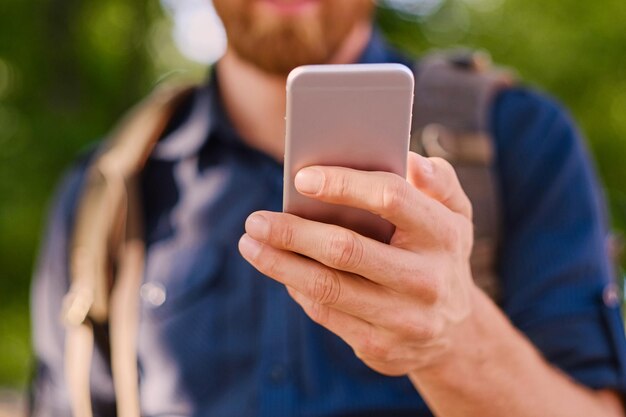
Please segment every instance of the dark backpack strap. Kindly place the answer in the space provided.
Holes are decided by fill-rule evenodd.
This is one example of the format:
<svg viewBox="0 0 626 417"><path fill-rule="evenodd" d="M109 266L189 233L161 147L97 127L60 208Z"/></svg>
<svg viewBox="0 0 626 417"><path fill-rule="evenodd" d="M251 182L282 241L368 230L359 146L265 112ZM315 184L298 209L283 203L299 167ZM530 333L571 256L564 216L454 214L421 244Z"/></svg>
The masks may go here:
<svg viewBox="0 0 626 417"><path fill-rule="evenodd" d="M427 156L443 157L454 166L462 186L472 203L475 240L471 260L472 273L476 284L498 303L500 299L500 283L496 272L497 264L497 251L501 237L500 210L497 176L494 169L495 156L494 143L489 127L490 113L493 99L499 91L513 85L513 77L508 72L492 68L487 54L468 51L431 54L417 63L411 150Z"/></svg>

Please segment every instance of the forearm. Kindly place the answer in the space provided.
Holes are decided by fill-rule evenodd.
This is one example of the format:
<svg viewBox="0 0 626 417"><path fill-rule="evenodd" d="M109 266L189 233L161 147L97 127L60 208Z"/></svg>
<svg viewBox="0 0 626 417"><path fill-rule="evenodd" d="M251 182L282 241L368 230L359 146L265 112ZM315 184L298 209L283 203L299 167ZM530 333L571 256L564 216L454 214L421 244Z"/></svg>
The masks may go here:
<svg viewBox="0 0 626 417"><path fill-rule="evenodd" d="M455 346L445 360L434 366L409 374L413 383L438 417L504 416L513 417L545 416L582 417L594 416L601 417L624 417L624 411L616 395L606 392L597 392L578 384L546 362L526 338L512 326L499 309L482 294L477 293L474 311L467 326L460 330Z"/></svg>

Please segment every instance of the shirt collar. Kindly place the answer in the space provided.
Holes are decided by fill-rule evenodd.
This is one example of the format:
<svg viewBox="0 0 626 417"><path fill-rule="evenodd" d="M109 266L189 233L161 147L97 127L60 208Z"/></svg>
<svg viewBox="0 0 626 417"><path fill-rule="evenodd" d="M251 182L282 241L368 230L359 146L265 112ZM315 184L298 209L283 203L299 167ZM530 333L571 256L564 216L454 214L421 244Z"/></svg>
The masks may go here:
<svg viewBox="0 0 626 417"><path fill-rule="evenodd" d="M151 158L172 161L190 157L197 153L207 140L216 120L214 104L210 98L211 85L205 85L197 88L186 102L181 104L180 108L173 116L168 125L163 136L159 141L151 154ZM207 113L211 117L206 117Z"/></svg>
<svg viewBox="0 0 626 417"><path fill-rule="evenodd" d="M389 45L378 28L374 27L369 41L357 62L365 64L374 63L400 63L409 66L413 65L411 59L404 55L399 51Z"/></svg>

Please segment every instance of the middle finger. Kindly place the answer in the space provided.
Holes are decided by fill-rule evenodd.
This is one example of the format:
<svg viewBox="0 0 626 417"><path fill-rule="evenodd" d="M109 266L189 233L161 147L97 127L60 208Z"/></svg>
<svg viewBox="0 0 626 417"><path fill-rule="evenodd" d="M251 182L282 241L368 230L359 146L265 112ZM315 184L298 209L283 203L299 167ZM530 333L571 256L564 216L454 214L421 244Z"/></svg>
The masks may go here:
<svg viewBox="0 0 626 417"><path fill-rule="evenodd" d="M379 286L355 275L334 270L315 261L298 255L292 252L280 250L256 241L246 234L240 239L239 248L244 258L258 270L269 277L301 293L316 303L343 311L372 323L384 321L384 316L395 309L393 304L390 300L389 293Z"/></svg>
<svg viewBox="0 0 626 417"><path fill-rule="evenodd" d="M424 272L418 265L427 265L424 254L414 253L404 249L391 246L360 235L350 230L338 226L312 221L289 214L262 211L252 214L246 222L246 232L254 239L281 250L295 252L313 259L331 268L356 274L385 287L404 293L415 293L427 298L432 295L432 276Z"/></svg>

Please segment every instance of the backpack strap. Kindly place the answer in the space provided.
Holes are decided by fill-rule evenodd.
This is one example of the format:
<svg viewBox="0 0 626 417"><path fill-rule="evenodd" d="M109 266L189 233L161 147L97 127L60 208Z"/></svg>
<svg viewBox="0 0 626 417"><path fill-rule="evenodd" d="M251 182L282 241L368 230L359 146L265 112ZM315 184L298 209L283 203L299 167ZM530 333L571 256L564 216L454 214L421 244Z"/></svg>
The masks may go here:
<svg viewBox="0 0 626 417"><path fill-rule="evenodd" d="M93 416L89 387L92 352L94 344L94 325L109 325L111 362L117 407L117 415L121 417L139 417L138 376L136 350L136 338L139 309L139 289L143 275L144 257L143 226L138 186L138 176L176 109L195 90L188 86L169 87L158 89L129 113L111 135L89 166L78 204L69 252L70 288L64 300L62 318L66 326L65 369L73 415L77 417L89 417Z"/></svg>
<svg viewBox="0 0 626 417"><path fill-rule="evenodd" d="M491 135L489 122L493 99L499 91L513 85L513 77L509 72L492 68L489 56L483 52L461 51L430 54L417 64L411 143L411 150L427 156L444 158L453 165L463 188L473 204L474 244L471 259L472 272L476 284L498 303L500 299L500 284L497 274L497 252L501 236L500 209L497 177L494 168L495 157L494 140Z"/></svg>

